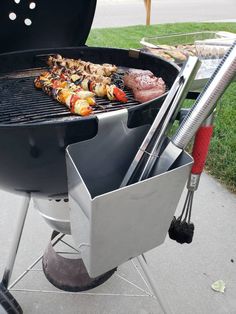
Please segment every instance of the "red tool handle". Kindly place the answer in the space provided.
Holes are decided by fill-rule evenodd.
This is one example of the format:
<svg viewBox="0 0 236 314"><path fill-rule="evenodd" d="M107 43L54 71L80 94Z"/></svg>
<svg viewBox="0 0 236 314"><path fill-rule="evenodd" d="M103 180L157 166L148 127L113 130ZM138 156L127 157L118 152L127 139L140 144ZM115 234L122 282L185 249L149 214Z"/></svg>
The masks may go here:
<svg viewBox="0 0 236 314"><path fill-rule="evenodd" d="M213 131L213 126L211 125L207 125L209 126L201 126L198 130L196 134L193 148L192 155L194 159L194 163L192 167L191 172L193 174L201 174L205 165L205 164L207 157L209 146Z"/></svg>

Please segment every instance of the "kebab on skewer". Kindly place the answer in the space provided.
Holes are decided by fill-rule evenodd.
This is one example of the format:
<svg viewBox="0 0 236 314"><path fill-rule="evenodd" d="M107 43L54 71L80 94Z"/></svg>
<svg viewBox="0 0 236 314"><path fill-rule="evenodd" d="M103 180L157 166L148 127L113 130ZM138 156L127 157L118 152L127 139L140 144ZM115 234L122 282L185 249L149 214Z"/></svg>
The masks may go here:
<svg viewBox="0 0 236 314"><path fill-rule="evenodd" d="M67 69L59 68L58 69L55 65L51 70L52 75L57 76L59 80L67 81L74 84L74 88L80 87L86 91L89 91L100 97L106 97L110 100L115 100L123 102L127 102L127 97L124 91L119 88L114 84L111 84L111 78L98 75L94 74L90 74L83 72L79 75ZM40 78L36 81L40 81Z"/></svg>
<svg viewBox="0 0 236 314"><path fill-rule="evenodd" d="M84 70L79 70L76 68L70 68L62 67L55 65L51 68L51 72L55 74L55 75L59 75L62 79L73 82L75 85L80 86L85 90L93 92L96 95L100 97L106 97L110 100L115 100L123 102L127 102L127 97L124 91L119 88L114 84L113 85L111 77L99 74L93 73L89 73Z"/></svg>
<svg viewBox="0 0 236 314"><path fill-rule="evenodd" d="M34 80L35 87L43 90L47 94L62 104L66 105L72 113L84 116L91 114L92 110L92 106L95 105L94 93L88 91L84 91L82 88L78 87L76 88L70 84L66 81L60 80L49 72L44 72Z"/></svg>
<svg viewBox="0 0 236 314"><path fill-rule="evenodd" d="M79 59L63 58L61 55L57 54L57 55L49 57L47 62L50 67L61 67L69 69L73 69L77 71L84 71L88 73L89 74L95 74L105 76L110 76L117 71L117 67L114 65L106 63L104 64L97 64Z"/></svg>

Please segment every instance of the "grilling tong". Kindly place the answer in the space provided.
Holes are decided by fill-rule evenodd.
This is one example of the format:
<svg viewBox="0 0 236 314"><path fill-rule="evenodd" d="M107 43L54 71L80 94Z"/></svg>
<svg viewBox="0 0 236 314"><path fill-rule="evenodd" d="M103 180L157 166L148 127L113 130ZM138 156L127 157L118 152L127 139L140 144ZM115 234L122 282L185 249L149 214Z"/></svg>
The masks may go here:
<svg viewBox="0 0 236 314"><path fill-rule="evenodd" d="M204 121L214 109L218 100L235 76L236 70L236 40L232 46L226 54L194 104L185 117L183 121L163 151L161 151L166 133L173 122L184 100L196 74L200 66L200 62L197 57L190 57L181 70L170 90L152 125L134 158L122 182L121 187L140 181L154 175L157 175L168 171L188 144L198 129Z"/></svg>

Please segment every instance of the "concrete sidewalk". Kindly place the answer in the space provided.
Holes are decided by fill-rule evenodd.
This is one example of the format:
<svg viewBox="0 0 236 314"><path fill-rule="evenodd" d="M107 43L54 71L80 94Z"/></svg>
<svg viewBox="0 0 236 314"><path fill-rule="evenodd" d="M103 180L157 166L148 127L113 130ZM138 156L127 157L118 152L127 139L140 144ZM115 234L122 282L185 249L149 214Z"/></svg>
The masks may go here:
<svg viewBox="0 0 236 314"><path fill-rule="evenodd" d="M194 197L193 221L196 229L192 245L179 245L167 237L163 245L147 253L146 255L156 281L162 293L167 300L174 314L236 314L236 249L235 245L236 233L235 223L236 219L236 196L230 193L221 185L208 175L203 174L200 186ZM60 292L47 281L41 271L41 263L35 266L35 271L30 273L15 287L16 291L12 292L22 306L25 314L38 313L52 314L57 313L62 314L121 314L126 313L133 314L162 313L159 305L153 297L149 295L149 291L140 275L132 263L128 262L120 266L117 273L103 285L92 290L77 294ZM45 249L50 238L51 230L39 216L31 204L14 272L13 279L26 269ZM4 192L0 192L1 206L0 239L1 247L0 272L3 272L9 245L12 239L14 228L17 218L20 197ZM225 294L214 292L211 288L211 284L221 278L226 284ZM183 207L184 194L178 208L178 212Z"/></svg>

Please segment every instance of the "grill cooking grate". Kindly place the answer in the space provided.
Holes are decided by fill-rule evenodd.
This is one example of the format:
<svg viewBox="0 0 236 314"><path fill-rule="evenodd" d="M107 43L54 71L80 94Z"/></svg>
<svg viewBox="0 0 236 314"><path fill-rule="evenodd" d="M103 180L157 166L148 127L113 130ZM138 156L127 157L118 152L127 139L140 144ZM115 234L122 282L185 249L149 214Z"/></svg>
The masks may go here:
<svg viewBox="0 0 236 314"><path fill-rule="evenodd" d="M50 122L70 120L79 120L84 118L77 115L73 115L67 108L51 98L42 91L40 90L36 90L33 83L34 77L23 77L19 78L4 78L0 79L0 124L12 124L16 123L21 124L44 122ZM139 104L138 102L134 100L132 93L126 90L128 101L126 104L115 101L110 101L104 98L96 97L96 102L97 104L94 111L94 114L122 109Z"/></svg>

